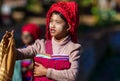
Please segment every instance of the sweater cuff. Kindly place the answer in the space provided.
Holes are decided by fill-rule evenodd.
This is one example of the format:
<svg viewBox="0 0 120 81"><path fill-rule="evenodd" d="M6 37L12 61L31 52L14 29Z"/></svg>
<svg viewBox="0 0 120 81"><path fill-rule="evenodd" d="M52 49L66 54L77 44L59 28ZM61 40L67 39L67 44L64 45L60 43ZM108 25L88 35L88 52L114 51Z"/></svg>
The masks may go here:
<svg viewBox="0 0 120 81"><path fill-rule="evenodd" d="M51 77L52 69L53 68L48 68L47 71L46 77L50 78Z"/></svg>

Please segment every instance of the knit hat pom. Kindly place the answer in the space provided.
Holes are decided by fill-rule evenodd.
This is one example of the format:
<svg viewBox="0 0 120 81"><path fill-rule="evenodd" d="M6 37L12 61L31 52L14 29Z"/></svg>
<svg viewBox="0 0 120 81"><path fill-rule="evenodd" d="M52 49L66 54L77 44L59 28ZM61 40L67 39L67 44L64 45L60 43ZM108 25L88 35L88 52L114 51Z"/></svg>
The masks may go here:
<svg viewBox="0 0 120 81"><path fill-rule="evenodd" d="M42 31L39 26L38 26L35 24L29 23L31 24L24 25L22 28L22 33L26 31L28 32L33 36L34 40L39 39L42 33Z"/></svg>

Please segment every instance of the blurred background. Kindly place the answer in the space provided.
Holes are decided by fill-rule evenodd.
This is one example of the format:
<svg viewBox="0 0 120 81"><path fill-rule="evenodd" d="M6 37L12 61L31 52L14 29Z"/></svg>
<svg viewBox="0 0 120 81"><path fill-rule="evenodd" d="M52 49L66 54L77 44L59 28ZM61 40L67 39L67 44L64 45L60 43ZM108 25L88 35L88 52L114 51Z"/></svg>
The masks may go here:
<svg viewBox="0 0 120 81"><path fill-rule="evenodd" d="M11 31L13 28L15 31L15 35L16 47L22 47L23 45L21 41L21 27L26 24L29 23L34 23L40 26L40 27L43 31L42 39L43 37L44 39L46 19L46 14L51 5L52 4L56 2L63 1L76 1L79 5L80 24L78 28L78 34L79 42L82 46L82 51L80 61L80 69L79 76L77 81L120 81L120 0L0 0L0 39L1 41L2 37L6 30Z"/></svg>

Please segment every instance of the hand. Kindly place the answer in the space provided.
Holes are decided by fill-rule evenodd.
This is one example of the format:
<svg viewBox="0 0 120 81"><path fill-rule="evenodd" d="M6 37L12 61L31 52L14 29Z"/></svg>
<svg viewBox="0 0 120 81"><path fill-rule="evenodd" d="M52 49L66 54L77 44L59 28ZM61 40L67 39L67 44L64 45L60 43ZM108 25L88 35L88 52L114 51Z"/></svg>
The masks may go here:
<svg viewBox="0 0 120 81"><path fill-rule="evenodd" d="M6 48L7 46L11 36L14 34L14 30L11 31L13 32L10 32L6 31L5 35L3 37L4 42L3 43L5 46Z"/></svg>
<svg viewBox="0 0 120 81"><path fill-rule="evenodd" d="M2 37L5 39L9 38L10 36L14 34L14 30L13 30L10 32L6 31L5 35Z"/></svg>
<svg viewBox="0 0 120 81"><path fill-rule="evenodd" d="M47 72L47 68L45 68L42 64L35 62L34 72L34 76L46 76Z"/></svg>

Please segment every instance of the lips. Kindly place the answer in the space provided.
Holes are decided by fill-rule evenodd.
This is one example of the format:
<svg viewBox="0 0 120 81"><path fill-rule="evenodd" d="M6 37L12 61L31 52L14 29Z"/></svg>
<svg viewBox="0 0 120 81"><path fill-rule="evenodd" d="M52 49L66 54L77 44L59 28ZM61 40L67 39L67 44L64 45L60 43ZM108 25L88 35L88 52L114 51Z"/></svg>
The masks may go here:
<svg viewBox="0 0 120 81"><path fill-rule="evenodd" d="M51 34L52 33L55 33L57 31L54 29L50 29Z"/></svg>

